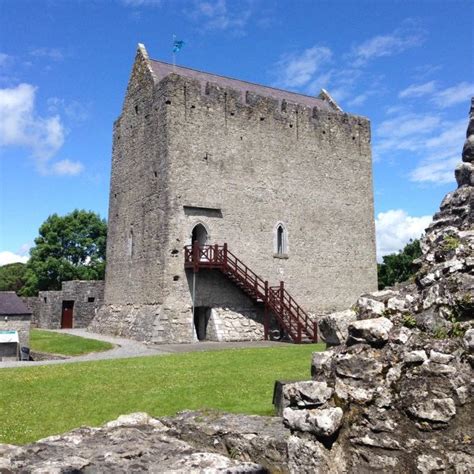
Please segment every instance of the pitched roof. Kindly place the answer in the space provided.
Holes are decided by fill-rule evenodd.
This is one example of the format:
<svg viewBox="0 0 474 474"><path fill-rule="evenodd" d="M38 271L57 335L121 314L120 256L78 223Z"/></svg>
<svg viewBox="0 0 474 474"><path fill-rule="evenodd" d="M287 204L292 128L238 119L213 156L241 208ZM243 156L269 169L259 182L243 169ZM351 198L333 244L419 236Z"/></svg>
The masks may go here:
<svg viewBox="0 0 474 474"><path fill-rule="evenodd" d="M20 298L12 291L0 291L0 315L24 315L31 314L31 312Z"/></svg>
<svg viewBox="0 0 474 474"><path fill-rule="evenodd" d="M160 80L170 74L174 73L190 79L197 80L204 86L208 82L215 83L222 87L231 88L242 93L243 100L245 100L245 94L247 91L264 96L271 97L280 101L284 100L312 108L316 107L323 110L330 111L335 111L329 103L316 97L309 96L267 86L205 72L181 66L177 66L164 62L150 59L150 63L153 71L157 79Z"/></svg>

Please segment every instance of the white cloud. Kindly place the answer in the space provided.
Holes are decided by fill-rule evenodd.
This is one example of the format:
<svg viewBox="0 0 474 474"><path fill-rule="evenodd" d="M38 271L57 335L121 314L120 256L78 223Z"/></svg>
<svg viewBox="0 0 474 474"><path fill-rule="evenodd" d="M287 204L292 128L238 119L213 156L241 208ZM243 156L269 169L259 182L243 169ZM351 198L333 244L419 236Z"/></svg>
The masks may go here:
<svg viewBox="0 0 474 474"><path fill-rule="evenodd" d="M368 94L360 94L358 95L349 101L348 100L348 105L352 107L355 106L359 106L363 105L366 101L368 97Z"/></svg>
<svg viewBox="0 0 474 474"><path fill-rule="evenodd" d="M79 102L75 100L67 100L55 97L47 99L48 112L52 114L56 114L63 113L68 118L75 122L82 122L88 119L89 115L89 111L90 105L86 106Z"/></svg>
<svg viewBox="0 0 474 474"><path fill-rule="evenodd" d="M383 157L385 153L389 153L402 150L415 152L424 148L427 140L432 137L434 133L438 131L442 122L440 117L435 114L428 114L426 115L407 112L408 113L402 113L382 122L376 129L374 143L374 150L377 156Z"/></svg>
<svg viewBox="0 0 474 474"><path fill-rule="evenodd" d="M25 263L28 261L29 257L27 256L18 255L12 252L8 251L4 251L0 252L0 266L4 265L18 262Z"/></svg>
<svg viewBox="0 0 474 474"><path fill-rule="evenodd" d="M424 143L424 151L423 158L418 165L410 174L410 180L415 182L441 184L449 183L454 180L454 168L460 162L461 156L461 152L465 135L466 119L450 122L443 122L438 132L429 138Z"/></svg>
<svg viewBox="0 0 474 474"><path fill-rule="evenodd" d="M378 260L381 261L382 257L385 255L397 252L402 249L407 244L410 239L416 239L420 237L432 220L432 216L427 216L413 217L408 215L404 210L397 209L382 212L377 215L375 223L376 227L377 255Z"/></svg>
<svg viewBox="0 0 474 474"><path fill-rule="evenodd" d="M243 33L246 25L252 14L251 1L243 2L229 2L226 0L209 0L205 1L198 0L194 1L194 8L186 12L194 20L200 23L203 28L209 30L232 30L237 33Z"/></svg>
<svg viewBox="0 0 474 474"><path fill-rule="evenodd" d="M80 174L84 169L83 164L77 161L73 161L67 159L61 160L56 162L51 165L50 170L50 174L61 175L67 175L71 176Z"/></svg>
<svg viewBox="0 0 474 474"><path fill-rule="evenodd" d="M328 63L332 57L332 53L329 48L322 46L315 46L305 50L299 54L286 54L280 58L276 65L276 71L277 79L275 83L276 86L286 88L296 88L304 86L308 84L317 72L319 72L322 65ZM319 76L326 82L330 76Z"/></svg>
<svg viewBox="0 0 474 474"><path fill-rule="evenodd" d="M443 120L441 116L433 113L424 115L407 112L401 112L394 117L384 121L377 127L374 138L374 155L379 158L387 157L391 158L401 151L411 151L411 160L418 163L409 174L409 179L414 182L440 184L453 182L454 178L453 170L460 157L465 134L466 123L465 119L454 121Z"/></svg>
<svg viewBox="0 0 474 474"><path fill-rule="evenodd" d="M54 48L40 47L42 48L37 48L30 51L30 55L36 58L44 58L59 62L63 60L65 56L63 52L60 48Z"/></svg>
<svg viewBox="0 0 474 474"><path fill-rule="evenodd" d="M4 67L11 61L11 57L9 55L0 52L0 69Z"/></svg>
<svg viewBox="0 0 474 474"><path fill-rule="evenodd" d="M16 87L0 89L0 147L14 146L29 149L39 172L45 174L57 171L50 169L52 159L64 144L65 131L59 114L47 117L40 116L35 109L35 102L36 88L29 84L21 84Z"/></svg>
<svg viewBox="0 0 474 474"><path fill-rule="evenodd" d="M133 7L141 7L156 6L160 6L162 2L160 1L162 0L121 0L121 3L126 6Z"/></svg>
<svg viewBox="0 0 474 474"><path fill-rule="evenodd" d="M467 104L469 103L471 97L474 96L474 83L462 82L461 83L446 89L440 91L433 96L432 100L434 104L441 108L446 108L456 104L464 102Z"/></svg>
<svg viewBox="0 0 474 474"><path fill-rule="evenodd" d="M430 81L422 84L413 84L401 91L398 95L399 98L411 98L420 97L425 95L432 94L436 89L436 81Z"/></svg>
<svg viewBox="0 0 474 474"><path fill-rule="evenodd" d="M425 33L419 29L411 27L403 27L395 30L391 33L384 35L378 35L363 42L353 48L351 56L355 66L359 67L364 65L369 61L375 58L390 56L400 53L408 49L419 46L424 42Z"/></svg>
<svg viewBox="0 0 474 474"><path fill-rule="evenodd" d="M426 183L444 184L452 182L454 178L454 169L456 165L460 160L459 157L454 156L450 158L444 158L441 160L432 160L428 159L421 162L410 174L410 180L415 182Z"/></svg>

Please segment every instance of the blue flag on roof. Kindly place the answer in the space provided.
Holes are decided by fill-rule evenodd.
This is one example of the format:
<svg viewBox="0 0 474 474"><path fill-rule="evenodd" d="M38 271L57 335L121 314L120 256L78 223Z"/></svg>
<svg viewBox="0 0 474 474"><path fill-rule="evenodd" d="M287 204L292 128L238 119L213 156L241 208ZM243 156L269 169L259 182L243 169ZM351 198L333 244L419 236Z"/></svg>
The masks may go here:
<svg viewBox="0 0 474 474"><path fill-rule="evenodd" d="M173 43L173 53L177 53L178 52L182 49L185 44L186 43L182 40L174 40Z"/></svg>

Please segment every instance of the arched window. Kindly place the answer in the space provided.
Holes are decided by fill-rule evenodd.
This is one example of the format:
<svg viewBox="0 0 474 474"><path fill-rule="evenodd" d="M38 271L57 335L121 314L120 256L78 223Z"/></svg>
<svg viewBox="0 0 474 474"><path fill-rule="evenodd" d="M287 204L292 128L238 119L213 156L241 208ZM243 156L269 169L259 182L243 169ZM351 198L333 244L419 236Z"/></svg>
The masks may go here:
<svg viewBox="0 0 474 474"><path fill-rule="evenodd" d="M274 257L280 257L286 258L288 255L288 235L286 227L283 223L280 222L275 225L274 231Z"/></svg>

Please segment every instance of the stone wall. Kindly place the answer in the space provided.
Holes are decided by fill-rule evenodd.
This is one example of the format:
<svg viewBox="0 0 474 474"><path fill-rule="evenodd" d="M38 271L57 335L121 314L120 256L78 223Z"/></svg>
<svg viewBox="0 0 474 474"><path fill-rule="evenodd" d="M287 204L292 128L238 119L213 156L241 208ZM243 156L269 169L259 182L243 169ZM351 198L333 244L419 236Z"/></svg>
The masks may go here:
<svg viewBox="0 0 474 474"><path fill-rule="evenodd" d="M179 68L165 77L158 77L144 49L140 48L137 54L121 115L115 124L109 214L105 302L93 324L93 329L156 342L169 341L189 342L193 340L192 295L183 260L183 246L191 242L192 229L200 222L207 230L209 243L228 243L229 249L258 274L275 286L283 279L288 290L307 311L315 315L345 308L362 292L376 289L376 272L370 139L370 125L367 119L320 107L310 107L217 85L210 79L205 83L185 76ZM207 280L207 307L255 308L238 288L228 302L229 284L223 277ZM283 259L275 254L275 228L281 222L287 230L288 251Z"/></svg>
<svg viewBox="0 0 474 474"><path fill-rule="evenodd" d="M207 330L207 340L223 342L236 341L241 341L264 340L264 335L263 316L255 310L247 310L239 309L235 311L229 308L212 308Z"/></svg>
<svg viewBox="0 0 474 474"><path fill-rule="evenodd" d="M104 281L89 281L74 280L63 282L61 291L40 291L37 297L22 298L27 306L33 313L32 320L32 325L35 327L49 329L61 329L62 308L64 301L74 301L73 316L73 326L76 328L83 328L88 326L96 314L97 310L103 303Z"/></svg>
<svg viewBox="0 0 474 474"><path fill-rule="evenodd" d="M30 330L31 315L2 315L0 319L0 330L13 330L18 331L19 334L20 346L29 346Z"/></svg>

